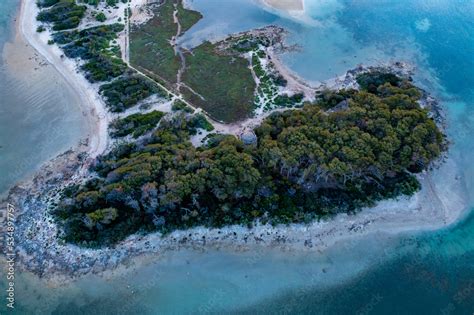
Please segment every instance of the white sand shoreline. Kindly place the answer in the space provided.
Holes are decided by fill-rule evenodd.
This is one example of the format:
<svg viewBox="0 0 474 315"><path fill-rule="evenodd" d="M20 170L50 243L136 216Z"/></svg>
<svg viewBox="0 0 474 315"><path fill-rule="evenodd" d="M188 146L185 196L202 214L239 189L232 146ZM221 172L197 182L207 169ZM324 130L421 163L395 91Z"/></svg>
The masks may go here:
<svg viewBox="0 0 474 315"><path fill-rule="evenodd" d="M434 174L422 174L421 179L423 190L412 197L380 202L376 207L365 209L356 215L340 214L331 219L306 225L302 224L282 225L274 227L267 225L258 225L250 229L240 226L232 226L220 229L196 228L184 231L176 231L165 237L158 233L144 235L134 235L121 242L116 247L95 250L69 245L58 244L56 233L57 226L45 221L31 223L42 227L34 238L42 240L41 248L36 248L42 260L34 262L32 257L25 252L20 255L27 269L32 269L47 275L52 278L59 275L62 279L94 272L101 272L115 268L132 257L138 257L133 261L138 262L147 255L158 255L183 248L207 249L214 248L223 248L235 250L253 250L257 247L274 247L284 249L311 251L325 250L341 241L378 232L390 234L398 234L410 231L433 230L453 224L463 214L467 204L464 195L463 181L459 177L461 173L452 159L448 159ZM36 21L34 20L37 10L35 2L30 0L22 0L20 22L20 29L26 40L58 70L83 99L92 127L88 149L89 156L92 158L104 152L108 143L107 128L110 117L94 86L89 83L77 69L76 62L61 57L62 53L57 46L47 45L49 34L36 32ZM31 184L33 188L26 186L26 190L40 187L37 182ZM23 211L34 211L31 207ZM435 176L438 181L431 180Z"/></svg>
<svg viewBox="0 0 474 315"><path fill-rule="evenodd" d="M57 45L48 45L47 43L50 38L50 33L47 31L41 33L35 32L38 24L35 18L39 10L35 1L29 0L21 0L20 19L18 25L17 33L22 35L24 39L58 71L63 76L65 80L78 94L82 102L83 109L88 122L90 125L90 130L88 138L88 147L87 152L90 157L93 158L104 152L108 144L108 135L107 130L110 117L103 102L98 94L98 89L88 82L82 74L77 71L77 66L76 62L65 57L61 58L63 54Z"/></svg>

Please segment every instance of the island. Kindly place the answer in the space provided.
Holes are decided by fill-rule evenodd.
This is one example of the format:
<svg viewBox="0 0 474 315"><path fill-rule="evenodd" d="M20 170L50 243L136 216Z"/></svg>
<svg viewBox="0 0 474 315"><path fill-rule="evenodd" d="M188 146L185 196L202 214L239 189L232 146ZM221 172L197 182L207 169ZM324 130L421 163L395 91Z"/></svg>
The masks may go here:
<svg viewBox="0 0 474 315"><path fill-rule="evenodd" d="M279 60L279 54L295 48L285 43L286 29L273 25L236 34L188 49L180 45L179 38L204 17L181 0L161 0L150 4L141 0L39 0L37 5L23 0L22 20L34 15L38 21L23 22L23 32L33 45L47 56L69 78L73 77L93 112L94 132L76 148L61 155L44 167L31 183L12 188L8 200L21 211L18 221L19 254L23 267L41 275L63 273L76 275L114 267L133 256L176 249L185 246L243 246L284 243L313 248L313 242L326 238L325 247L337 239L336 232L357 233L380 218L391 219L381 211L368 219L359 211L385 200L408 200L422 188L430 169L440 163L448 146L437 102L425 91L413 84L411 67L403 62L383 65L359 66L338 77L314 86L295 75ZM318 225L342 214L361 218L362 222L335 222L332 229ZM428 222L435 226L444 213L434 213ZM432 209L418 215L423 219Z"/></svg>

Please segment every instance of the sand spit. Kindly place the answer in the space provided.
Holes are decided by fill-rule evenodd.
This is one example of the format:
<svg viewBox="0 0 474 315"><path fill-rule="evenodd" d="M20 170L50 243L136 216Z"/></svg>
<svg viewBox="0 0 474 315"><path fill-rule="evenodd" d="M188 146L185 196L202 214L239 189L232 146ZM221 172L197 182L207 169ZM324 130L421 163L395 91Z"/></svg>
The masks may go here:
<svg viewBox="0 0 474 315"><path fill-rule="evenodd" d="M275 9L287 11L304 11L304 0L262 0L262 2L266 5Z"/></svg>
<svg viewBox="0 0 474 315"><path fill-rule="evenodd" d="M106 150L109 141L107 133L108 123L110 119L110 115L107 111L103 102L98 94L98 87L89 83L79 71L76 62L65 57L59 47L47 44L51 34L47 31L41 33L35 32L39 24L34 17L37 17L38 9L35 1L23 0L21 4L20 21L18 25L17 34L21 34L27 42L53 66L77 92L81 98L84 108L84 112L91 127L91 131L88 138L88 154L92 159Z"/></svg>

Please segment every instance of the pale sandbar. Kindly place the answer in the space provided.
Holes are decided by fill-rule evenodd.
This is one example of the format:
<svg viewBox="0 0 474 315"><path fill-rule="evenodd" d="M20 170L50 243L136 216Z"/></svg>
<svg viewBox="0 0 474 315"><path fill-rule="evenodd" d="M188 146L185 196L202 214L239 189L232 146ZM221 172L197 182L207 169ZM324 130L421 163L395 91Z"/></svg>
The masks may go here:
<svg viewBox="0 0 474 315"><path fill-rule="evenodd" d="M287 11L304 11L304 1L302 0L262 0L265 4L275 9Z"/></svg>

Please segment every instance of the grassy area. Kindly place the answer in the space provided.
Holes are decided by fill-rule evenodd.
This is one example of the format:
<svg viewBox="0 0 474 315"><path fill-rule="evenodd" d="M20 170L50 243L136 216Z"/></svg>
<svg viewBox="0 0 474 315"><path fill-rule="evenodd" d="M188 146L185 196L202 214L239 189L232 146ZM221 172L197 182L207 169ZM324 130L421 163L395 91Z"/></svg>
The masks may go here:
<svg viewBox="0 0 474 315"><path fill-rule="evenodd" d="M254 95L256 86L252 76L248 61L237 54L227 54L217 53L213 44L205 43L192 50L192 54L185 53L186 67L181 80L196 93L186 88L181 89L185 98L194 105L202 108L214 118L226 122L232 122L249 117L253 109ZM164 79L171 88L176 81L178 71L181 65L179 56L176 56L174 50L169 41L177 32L177 24L174 23L173 14L176 4L178 11L178 18L182 27L182 33L189 29L202 18L201 14L195 11L184 9L180 0L166 0L163 4L155 9L155 16L144 25L132 28L130 37L131 63L137 68L142 69L154 79L158 77Z"/></svg>
<svg viewBox="0 0 474 315"><path fill-rule="evenodd" d="M177 16L180 22L181 26L181 31L180 35L181 35L188 30L199 21L203 17L201 13L197 11L189 10L184 8L181 1L180 1L177 6L178 12Z"/></svg>
<svg viewBox="0 0 474 315"><path fill-rule="evenodd" d="M183 93L188 100L195 105L204 109L214 118L226 122L232 122L244 119L250 116L253 109L254 95L256 86L247 60L241 57L234 55L226 55L217 53L213 44L207 42L192 50L192 55L187 53L186 58L187 65L186 70L183 75L183 81L199 95L197 95L187 89L183 89Z"/></svg>
<svg viewBox="0 0 474 315"><path fill-rule="evenodd" d="M180 67L180 58L176 55L174 50L170 43L171 38L176 35L178 28L173 19L174 3L176 2L172 0L165 0L163 4L154 10L154 17L144 24L137 27L133 26L130 32L130 63L134 66L140 69L146 69L157 75L171 84L176 83L176 79L177 73Z"/></svg>

